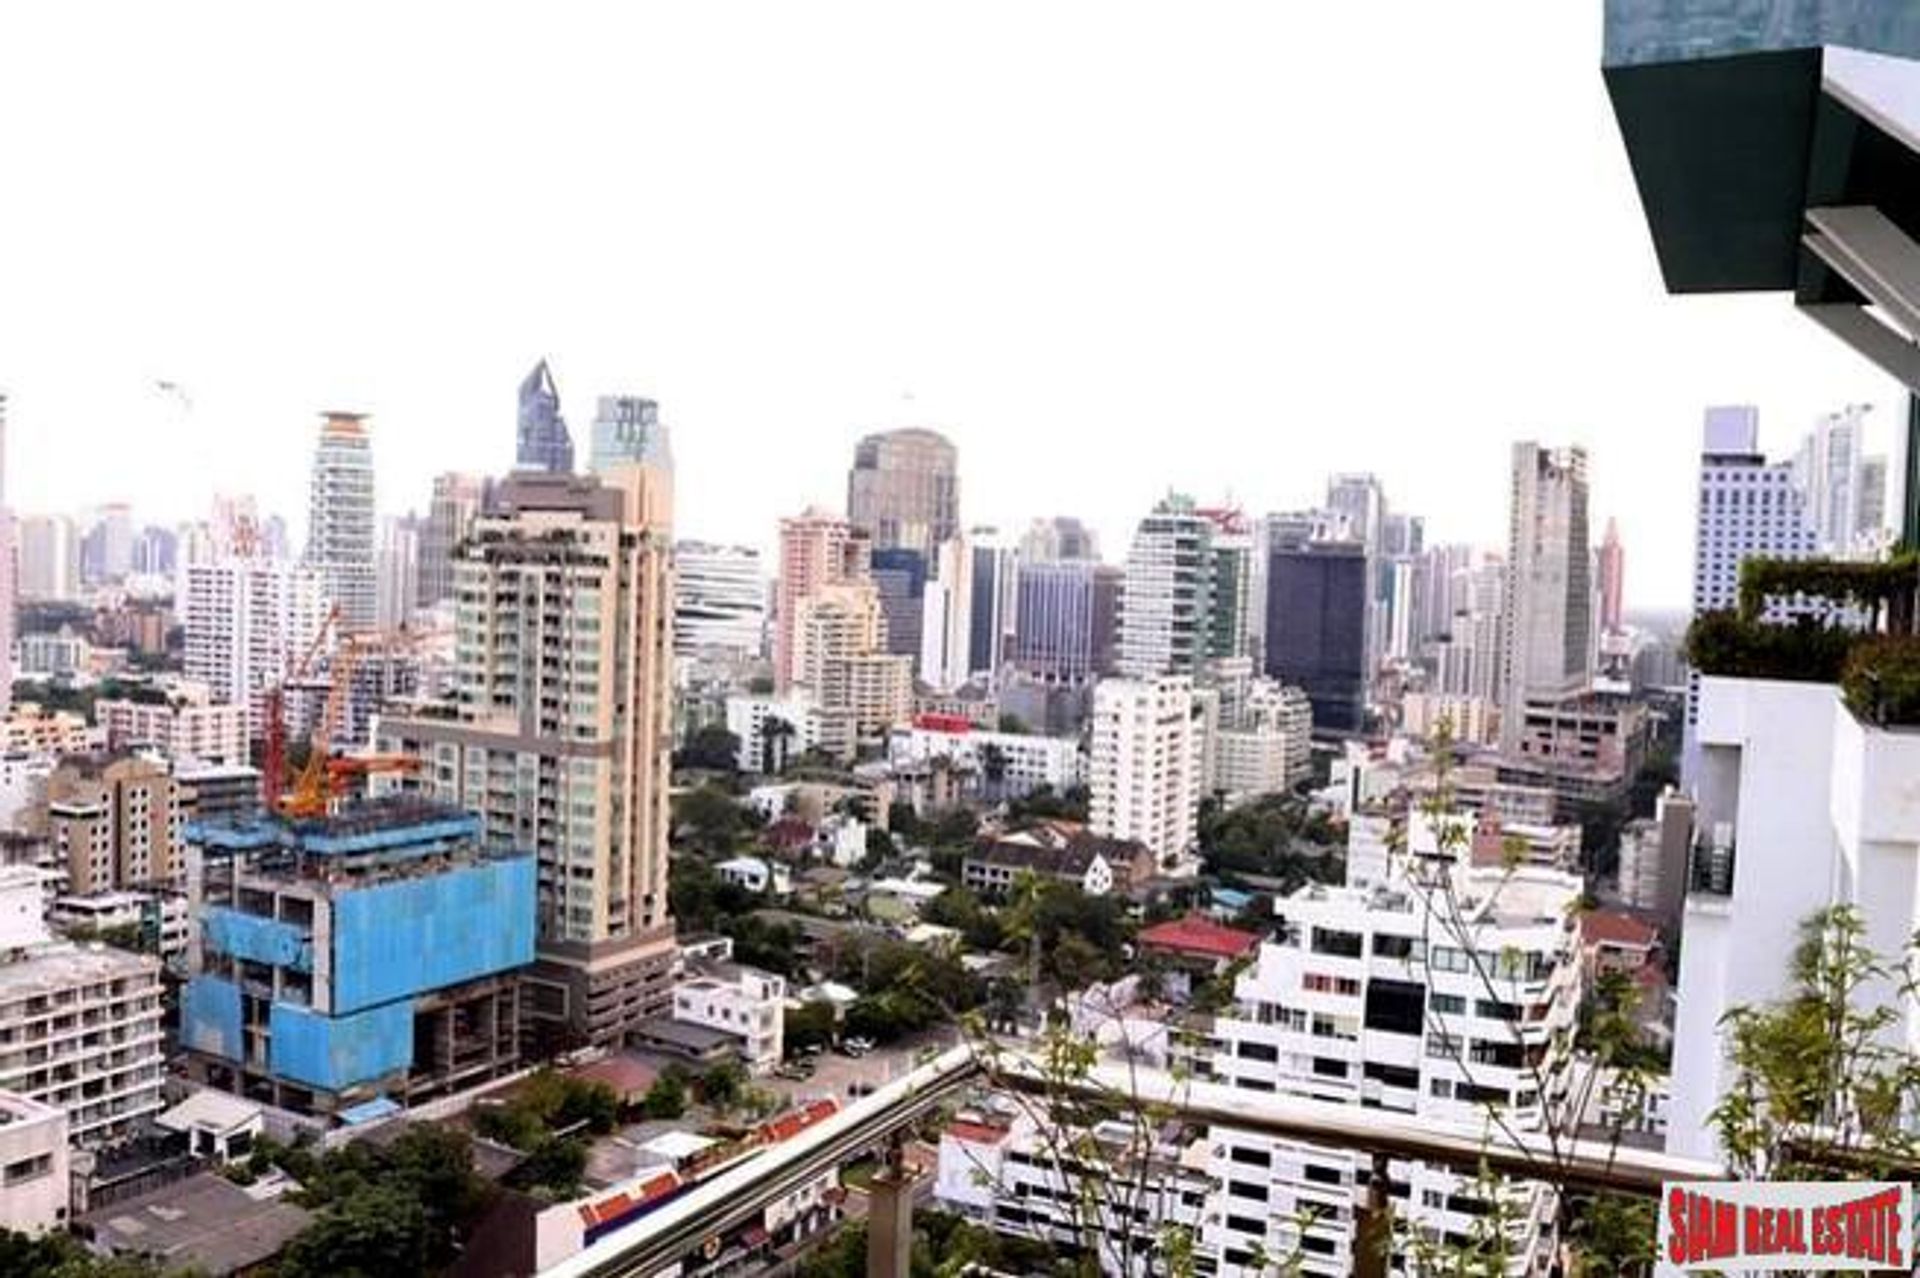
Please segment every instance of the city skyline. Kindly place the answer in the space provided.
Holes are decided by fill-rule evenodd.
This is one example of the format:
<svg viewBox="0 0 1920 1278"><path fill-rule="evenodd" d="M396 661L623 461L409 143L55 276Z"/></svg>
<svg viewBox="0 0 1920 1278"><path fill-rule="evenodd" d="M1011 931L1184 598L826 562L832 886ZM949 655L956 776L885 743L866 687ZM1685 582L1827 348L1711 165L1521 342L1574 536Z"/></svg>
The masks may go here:
<svg viewBox="0 0 1920 1278"><path fill-rule="evenodd" d="M1429 209L1420 235L1384 236L1338 209L1397 207L1363 163L1369 147L1323 144L1289 125L1333 89L1338 64L1275 78L1270 53L1292 41L1351 46L1351 23L1336 14L1224 14L1171 26L1102 12L1105 57L1085 68L1084 107L1062 108L1046 74L1083 28L1067 10L1035 22L1023 51L959 32L965 58L931 59L911 39L893 64L864 59L834 21L768 13L776 38L741 61L793 106L776 125L727 104L730 77L696 84L670 68L637 88L591 67L641 37L678 67L723 36L704 16L647 19L571 61L521 66L505 30L480 28L472 64L451 69L448 110L472 113L427 184L384 131L424 26L397 22L354 102L320 105L273 53L243 72L212 61L192 21L153 27L102 69L133 88L165 77L136 129L38 71L85 34L54 14L8 36L26 55L0 102L71 113L79 143L145 174L153 224L101 246L72 232L128 207L23 139L0 334L14 417L14 506L31 513L120 499L167 518L198 512L213 491L256 491L268 510L297 513L303 476L284 463L318 408L364 409L380 442L380 513L424 512L434 473L507 469L512 390L527 366L548 355L580 431L598 394L629 391L655 400L672 426L685 535L772 549L775 519L812 501L837 506L848 448L871 430L929 424L959 447L967 522L1012 527L1057 511L1085 517L1114 555L1140 513L1168 484L1255 512L1296 507L1333 470L1371 469L1443 539L1499 545L1501 464L1510 440L1530 436L1585 444L1594 460L1595 514L1619 517L1630 562L1629 606L1679 606L1687 598L1692 425L1708 403L1759 403L1767 448L1782 452L1823 413L1864 400L1877 452L1894 421L1892 389L1830 338L1755 298L1665 303L1599 77L1566 74L1597 59L1594 14L1506 5L1472 16L1417 13L1371 56L1424 110L1356 107L1348 131L1414 157L1404 180L1463 183L1477 198ZM325 145L313 172L270 153L257 183L223 204L195 123L229 99L236 75L258 99L247 123ZM600 194L584 213L540 183L487 213L499 188L487 128L509 140L551 140L563 173L617 147L627 158L612 182L677 193L665 201ZM283 225L315 251L261 279L202 236L252 243L254 223ZM656 95L709 124L695 152L628 125ZM1351 276L1357 235L1394 291L1399 344L1377 345L1381 290ZM84 434L122 462L112 477L61 464L60 441ZM1008 92L983 109L957 78L960 64L998 71ZM483 100L506 66L532 81L512 115ZM1056 477L1097 452L1103 481L1066 502ZM1343 191L1331 210L1289 198L1289 171ZM308 198L316 180L384 191L364 207ZM349 20L315 34L319 51L365 47L364 31ZM1051 176L1052 155L1065 139L1086 144L1075 182ZM865 134L842 127L879 92L895 106ZM163 163L128 156L152 128L174 139ZM1327 299L1312 319L1273 300L1297 292ZM1461 52L1443 65L1420 54L1444 35ZM716 177L698 157L719 150L740 160ZM1502 58L1510 40L1531 41L1537 60ZM1440 139L1483 134L1472 156ZM963 125L984 143L948 153ZM418 254L391 270L397 244Z"/></svg>

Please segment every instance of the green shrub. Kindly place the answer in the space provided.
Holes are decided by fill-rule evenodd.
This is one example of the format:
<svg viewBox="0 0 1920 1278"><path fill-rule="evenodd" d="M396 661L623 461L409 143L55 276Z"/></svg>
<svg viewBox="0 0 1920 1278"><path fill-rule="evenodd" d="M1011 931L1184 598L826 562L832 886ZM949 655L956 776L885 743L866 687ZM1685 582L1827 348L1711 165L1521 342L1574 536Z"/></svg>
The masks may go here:
<svg viewBox="0 0 1920 1278"><path fill-rule="evenodd" d="M1857 632L1804 617L1785 624L1764 623L1726 611L1701 614L1689 627L1686 639L1686 661L1701 674L1811 682L1838 683L1850 651L1863 638Z"/></svg>
<svg viewBox="0 0 1920 1278"><path fill-rule="evenodd" d="M1884 726L1920 725L1920 638L1909 636L1877 636L1858 640L1846 660L1841 681L1846 702L1855 715L1864 721Z"/></svg>

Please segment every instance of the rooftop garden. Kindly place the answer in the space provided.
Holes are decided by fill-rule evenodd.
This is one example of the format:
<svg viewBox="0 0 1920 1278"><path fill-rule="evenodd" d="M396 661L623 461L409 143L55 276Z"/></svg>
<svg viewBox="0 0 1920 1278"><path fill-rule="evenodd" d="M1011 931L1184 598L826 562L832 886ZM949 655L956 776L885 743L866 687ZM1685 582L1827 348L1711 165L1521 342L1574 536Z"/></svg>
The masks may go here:
<svg viewBox="0 0 1920 1278"><path fill-rule="evenodd" d="M1701 674L1838 684L1851 711L1863 721L1883 726L1920 726L1920 634L1916 634L1916 595L1920 590L1920 554L1905 551L1883 562L1752 559L1742 564L1738 610L1706 613L1694 619L1686 638L1686 659ZM1829 605L1826 618L1805 612L1788 621L1769 621L1765 614L1770 601L1789 601L1797 606L1823 602Z"/></svg>

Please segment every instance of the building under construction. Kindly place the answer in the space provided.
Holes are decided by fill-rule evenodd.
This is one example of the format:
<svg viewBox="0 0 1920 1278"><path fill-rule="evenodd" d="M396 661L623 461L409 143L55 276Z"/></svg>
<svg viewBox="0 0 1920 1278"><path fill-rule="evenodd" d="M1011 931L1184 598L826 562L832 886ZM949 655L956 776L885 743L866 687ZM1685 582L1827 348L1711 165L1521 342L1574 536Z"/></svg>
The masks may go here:
<svg viewBox="0 0 1920 1278"><path fill-rule="evenodd" d="M192 976L182 996L181 1036L191 1078L286 1110L349 1122L489 1081L513 1070L519 1062L520 971L534 959L535 863L531 854L490 854L480 844L478 819L454 808L409 797L363 803L323 817L265 814L191 824Z"/></svg>

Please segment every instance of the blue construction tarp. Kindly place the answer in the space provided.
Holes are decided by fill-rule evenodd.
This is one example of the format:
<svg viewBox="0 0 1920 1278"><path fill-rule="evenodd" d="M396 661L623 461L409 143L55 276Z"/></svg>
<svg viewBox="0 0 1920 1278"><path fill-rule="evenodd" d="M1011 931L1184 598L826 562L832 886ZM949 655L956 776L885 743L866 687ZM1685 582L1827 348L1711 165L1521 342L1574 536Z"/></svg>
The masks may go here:
<svg viewBox="0 0 1920 1278"><path fill-rule="evenodd" d="M347 1015L324 1016L306 1009L276 1002L271 1006L269 1067L274 1076L332 1092L373 1081L406 1069L412 1064L413 1014L411 1002L400 1002Z"/></svg>
<svg viewBox="0 0 1920 1278"><path fill-rule="evenodd" d="M293 925L219 906L208 906L201 911L202 932L208 948L220 953L264 964L305 972L313 970L310 938Z"/></svg>
<svg viewBox="0 0 1920 1278"><path fill-rule="evenodd" d="M241 997L238 986L227 980L201 975L190 979L182 991L180 1001L181 1044L188 1049L235 1061L242 1060Z"/></svg>
<svg viewBox="0 0 1920 1278"><path fill-rule="evenodd" d="M529 964L534 957L536 867L532 856L521 856L341 893L334 900L332 928L332 1005L336 1013L350 1012L452 986Z"/></svg>

